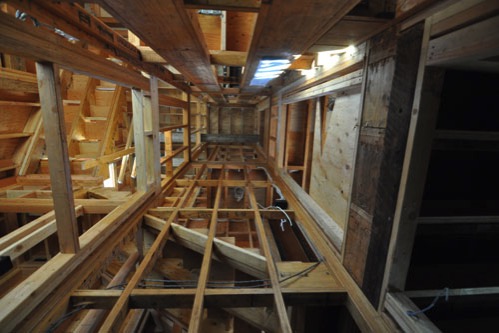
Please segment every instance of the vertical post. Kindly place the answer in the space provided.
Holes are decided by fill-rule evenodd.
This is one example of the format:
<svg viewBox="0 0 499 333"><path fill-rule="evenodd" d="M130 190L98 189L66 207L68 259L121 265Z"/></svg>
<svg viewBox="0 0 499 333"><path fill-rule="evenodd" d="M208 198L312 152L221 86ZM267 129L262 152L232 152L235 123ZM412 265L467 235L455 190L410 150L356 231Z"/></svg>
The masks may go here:
<svg viewBox="0 0 499 333"><path fill-rule="evenodd" d="M135 156L137 189L140 191L147 191L147 171L145 142L144 123L144 113L143 94L141 90L135 88L131 90L132 94L133 121Z"/></svg>
<svg viewBox="0 0 499 333"><path fill-rule="evenodd" d="M158 80L156 76L151 76L150 83L151 114L150 114L152 123L151 127L152 153L153 172L152 174L154 187L157 194L161 189L161 175L160 152L159 127L159 99Z"/></svg>
<svg viewBox="0 0 499 333"><path fill-rule="evenodd" d="M64 115L58 70L52 63L36 63L40 99L44 128L45 130L47 153L49 160L49 169L53 196L54 206L60 250L63 253L76 253L80 248L79 244L77 222L75 212L67 142L65 127Z"/></svg>
<svg viewBox="0 0 499 333"><path fill-rule="evenodd" d="M191 142L190 138L191 128L190 130L191 123L190 119L191 111L191 95L187 93L187 110L184 110L183 115L183 125L187 125L184 129L184 133L183 137L184 145L188 147L184 152L184 161L187 162L191 161Z"/></svg>

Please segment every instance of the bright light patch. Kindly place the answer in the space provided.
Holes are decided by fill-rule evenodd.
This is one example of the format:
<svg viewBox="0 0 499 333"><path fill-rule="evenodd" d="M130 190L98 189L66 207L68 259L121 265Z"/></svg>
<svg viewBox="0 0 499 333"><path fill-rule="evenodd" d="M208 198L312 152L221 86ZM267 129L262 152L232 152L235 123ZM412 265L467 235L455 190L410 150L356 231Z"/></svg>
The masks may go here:
<svg viewBox="0 0 499 333"><path fill-rule="evenodd" d="M260 61L254 76L250 83L250 86L265 86L268 82L282 74L290 65L290 59L274 58L265 58Z"/></svg>

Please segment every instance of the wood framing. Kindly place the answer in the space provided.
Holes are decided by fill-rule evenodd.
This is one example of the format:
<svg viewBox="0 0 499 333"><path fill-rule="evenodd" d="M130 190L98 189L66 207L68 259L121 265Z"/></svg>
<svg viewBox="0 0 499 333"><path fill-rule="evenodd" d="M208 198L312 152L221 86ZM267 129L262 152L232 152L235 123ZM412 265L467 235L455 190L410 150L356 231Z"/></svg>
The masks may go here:
<svg viewBox="0 0 499 333"><path fill-rule="evenodd" d="M72 186L65 126L63 113L62 98L60 91L58 68L50 63L37 63L38 83L40 94L40 98L43 121L46 134L47 152L48 156L51 162L49 169L54 200L54 206L58 232L58 236L61 253L75 253L79 251L80 247L77 228Z"/></svg>

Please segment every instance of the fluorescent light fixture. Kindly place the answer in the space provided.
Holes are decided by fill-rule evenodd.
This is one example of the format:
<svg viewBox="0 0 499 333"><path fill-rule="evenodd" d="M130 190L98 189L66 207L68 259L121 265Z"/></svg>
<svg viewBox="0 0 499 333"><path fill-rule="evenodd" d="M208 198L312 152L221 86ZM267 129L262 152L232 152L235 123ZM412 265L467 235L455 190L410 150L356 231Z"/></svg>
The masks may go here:
<svg viewBox="0 0 499 333"><path fill-rule="evenodd" d="M274 58L266 57L261 59L259 63L256 71L253 78L250 83L250 86L265 86L268 82L282 74L291 64L290 60L286 58Z"/></svg>

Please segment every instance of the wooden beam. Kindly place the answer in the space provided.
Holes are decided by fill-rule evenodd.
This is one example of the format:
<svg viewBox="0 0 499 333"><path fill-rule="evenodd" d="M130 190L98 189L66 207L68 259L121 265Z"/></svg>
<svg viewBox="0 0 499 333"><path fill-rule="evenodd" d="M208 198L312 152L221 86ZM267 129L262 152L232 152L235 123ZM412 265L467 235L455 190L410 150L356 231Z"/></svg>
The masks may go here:
<svg viewBox="0 0 499 333"><path fill-rule="evenodd" d="M195 17L191 16L181 1L176 0L158 1L134 1L125 3L115 0L99 0L98 3L102 5L112 16L120 21L129 29L155 50L171 65L183 74L187 80L193 83L203 91L210 92L220 92L220 88L211 67L208 51L201 32L200 26ZM166 37L169 43L164 43Z"/></svg>
<svg viewBox="0 0 499 333"><path fill-rule="evenodd" d="M205 307L210 308L225 308L240 307L244 308L253 307L272 307L273 303L272 290L268 288L249 288L231 289L221 288L211 289L205 290ZM131 292L129 306L133 309L142 309L154 307L163 308L191 308L196 291L194 288L172 289L141 289L137 288ZM339 305L345 300L346 292L341 288L336 289L326 288L283 288L282 291L287 304L291 306L298 305ZM89 308L104 309L111 308L118 298L121 292L120 290L100 290L77 290L72 293L71 298L71 303L75 304L86 303L91 303Z"/></svg>
<svg viewBox="0 0 499 333"><path fill-rule="evenodd" d="M142 59L140 50L107 25L102 20L86 11L83 7L76 3L66 3L62 2L58 3L34 0L29 3L18 0L9 0L9 3L16 8L28 13L42 22L47 21L53 26L81 40L82 42L87 43L98 48L107 55L118 58L145 72L149 73L158 77L162 80L169 83L182 90L189 91L188 85L183 82L176 81L173 74L163 66L147 63Z"/></svg>
<svg viewBox="0 0 499 333"><path fill-rule="evenodd" d="M137 219L136 214L140 213L140 208L150 196L151 193L147 194L137 192L118 209L108 214L89 230L81 236L80 241L82 250L75 254L66 254L60 253L44 265L44 269L35 271L26 280L0 299L0 324L3 330L12 331L27 320L30 313L36 309L48 311L47 307L38 306L51 295L56 298L65 297L59 293L53 294L61 285L91 254L96 255L93 251L107 241L114 247L116 242L112 241L112 235L119 235L120 230L126 229L127 221L133 224ZM85 276L76 274L75 278L79 276L82 283Z"/></svg>
<svg viewBox="0 0 499 333"><path fill-rule="evenodd" d="M215 50L210 50L210 60L211 64L215 65L228 66L241 67L245 66L247 58L247 52L237 51Z"/></svg>
<svg viewBox="0 0 499 333"><path fill-rule="evenodd" d="M247 63L241 85L243 91L248 87L256 71L259 61L264 57L271 57L289 58L293 55L305 53L318 39L334 26L337 22L361 1L354 1L338 0L332 1L314 0L303 7L303 2L299 0L274 0L270 2L262 3L255 27L252 41L248 55Z"/></svg>
<svg viewBox="0 0 499 333"><path fill-rule="evenodd" d="M257 203L252 185L248 182L247 190L247 194L249 197L250 204L255 213L255 224L261 249L267 260L267 271L269 275L274 298L275 306L279 320L280 328L281 332L286 333L291 333L292 329L288 317L286 310L286 306L282 295L279 278L275 264L273 260L262 219L259 213L258 203ZM248 174L248 170L246 170L246 175ZM249 181L249 177L245 178Z"/></svg>
<svg viewBox="0 0 499 333"><path fill-rule="evenodd" d="M143 92L137 89L132 89L132 95L133 121L134 142L137 174L137 187L139 191L144 191L148 188L147 167L147 161L145 141L144 112L148 112L144 110Z"/></svg>
<svg viewBox="0 0 499 333"><path fill-rule="evenodd" d="M424 313L418 313L417 316L410 316L406 311L419 312L420 309L406 296L402 293L388 293L386 299L385 308L399 326L401 327L404 332L424 332L426 333L441 332L429 319Z"/></svg>
<svg viewBox="0 0 499 333"><path fill-rule="evenodd" d="M184 3L186 8L195 9L206 9L227 11L250 12L258 12L261 4L261 0L185 0Z"/></svg>
<svg viewBox="0 0 499 333"><path fill-rule="evenodd" d="M153 76L150 79L150 98L151 102L150 119L150 129L152 133L150 137L150 145L152 145L151 150L151 156L149 156L150 161L148 162L152 164L152 171L151 173L153 185L156 190L156 193L159 194L161 187L161 175L160 152L159 129L159 100L158 79Z"/></svg>
<svg viewBox="0 0 499 333"><path fill-rule="evenodd" d="M3 52L21 56L38 61L49 61L76 72L100 79L110 81L128 87L139 87L145 89L149 89L148 80L139 73L118 65L85 49L81 46L77 44L71 44L61 37L36 28L29 24L24 23L7 14L2 12L0 15L0 48Z"/></svg>
<svg viewBox="0 0 499 333"><path fill-rule="evenodd" d="M61 253L76 253L80 248L78 237L78 229L75 212L75 206L73 196L69 158L67 147L64 117L64 112L60 90L58 68L49 63L36 63L43 121L44 125L47 154L51 162L49 167L54 203L54 207L57 225L57 231Z"/></svg>
<svg viewBox="0 0 499 333"><path fill-rule="evenodd" d="M434 133L436 125L440 98L444 74L442 69L431 67L426 67L426 55L428 51L428 36L432 21L427 20L424 35L415 93L402 172L401 185L399 189L390 245L385 276L385 288L389 285L400 290L404 290L407 273L417 226L417 218L419 213L430 156ZM389 271L389 279L387 275Z"/></svg>
<svg viewBox="0 0 499 333"><path fill-rule="evenodd" d="M499 31L497 28L499 25L499 16L494 17L461 29L431 40L429 43L429 51L426 56L427 64L431 66L449 66L462 64L466 62L484 60L499 55Z"/></svg>
<svg viewBox="0 0 499 333"><path fill-rule="evenodd" d="M218 216L218 210L220 206L222 191L221 181L226 173L222 170L220 176L215 199L210 223L202 261L201 268L198 279L196 292L192 309L189 325L189 333L198 333L200 330L202 320L203 320L205 292L211 268L211 264L215 237L217 228Z"/></svg>
<svg viewBox="0 0 499 333"><path fill-rule="evenodd" d="M90 310L80 322L77 327L74 331L76 333L93 332L97 330L104 319L107 312L106 310L99 309L97 310ZM116 286L118 286L125 282L128 275L135 269L135 265L139 258L139 253L135 252L127 258L127 259L120 268L119 270L107 286L107 289L111 289Z"/></svg>

